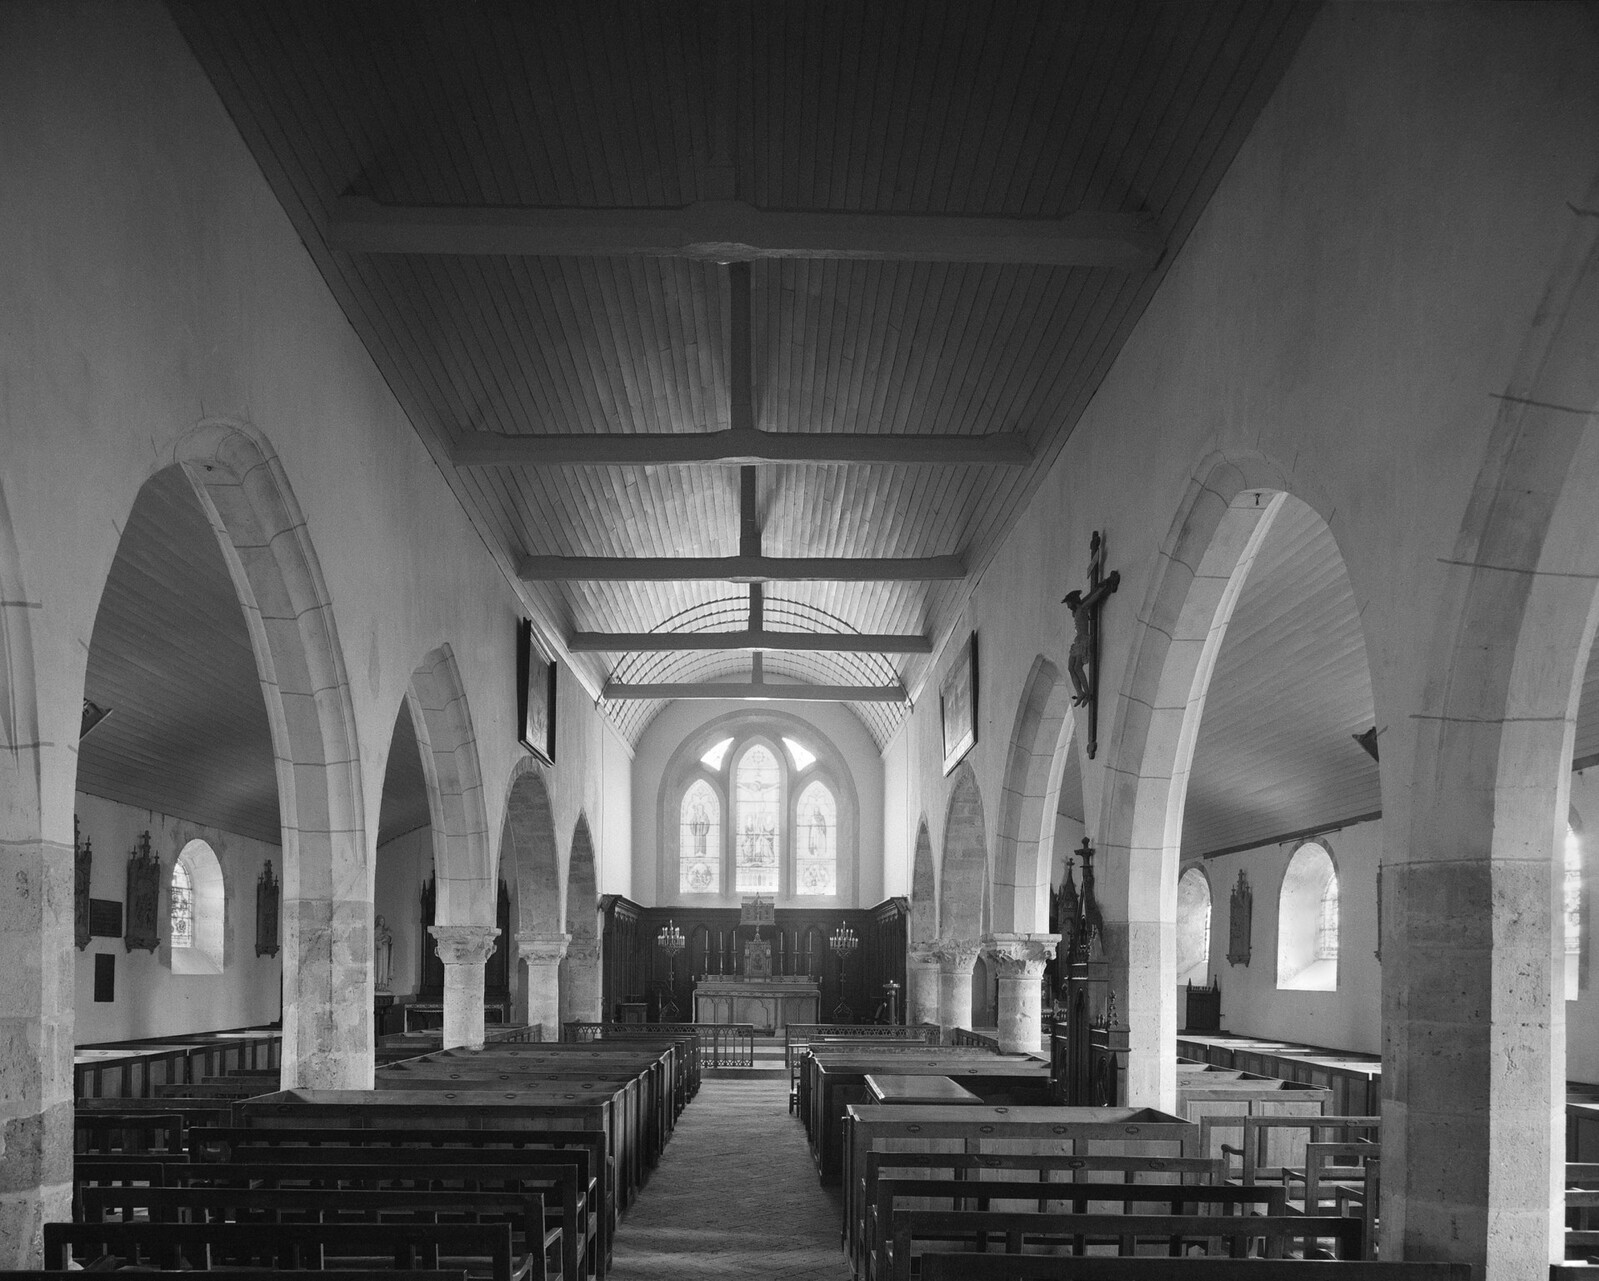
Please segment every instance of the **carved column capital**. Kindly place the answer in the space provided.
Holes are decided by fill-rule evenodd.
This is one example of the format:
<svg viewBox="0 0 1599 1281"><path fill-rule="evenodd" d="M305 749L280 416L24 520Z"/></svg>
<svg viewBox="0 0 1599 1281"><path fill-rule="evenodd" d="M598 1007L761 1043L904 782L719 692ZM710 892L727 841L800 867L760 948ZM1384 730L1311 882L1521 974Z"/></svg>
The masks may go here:
<svg viewBox="0 0 1599 1281"><path fill-rule="evenodd" d="M581 964L597 964L602 958L602 943L597 939L584 939L575 941L569 945L566 955L567 961Z"/></svg>
<svg viewBox="0 0 1599 1281"><path fill-rule="evenodd" d="M573 936L565 933L551 934L518 932L515 937L519 959L532 966L557 965L566 955Z"/></svg>
<svg viewBox="0 0 1599 1281"><path fill-rule="evenodd" d="M940 955L936 944L931 944L912 945L907 952L907 965L912 966L937 966L940 962Z"/></svg>
<svg viewBox="0 0 1599 1281"><path fill-rule="evenodd" d="M480 925L436 925L428 927L435 940L439 958L446 965L459 965L484 964L492 952L495 940L500 932L497 927Z"/></svg>
<svg viewBox="0 0 1599 1281"><path fill-rule="evenodd" d="M1061 935L1045 933L995 933L985 937L983 944L984 953L998 968L1001 977L1037 979L1042 976L1047 962L1055 956Z"/></svg>
<svg viewBox="0 0 1599 1281"><path fill-rule="evenodd" d="M979 941L968 939L940 940L934 950L938 958L942 973L970 976L982 949Z"/></svg>

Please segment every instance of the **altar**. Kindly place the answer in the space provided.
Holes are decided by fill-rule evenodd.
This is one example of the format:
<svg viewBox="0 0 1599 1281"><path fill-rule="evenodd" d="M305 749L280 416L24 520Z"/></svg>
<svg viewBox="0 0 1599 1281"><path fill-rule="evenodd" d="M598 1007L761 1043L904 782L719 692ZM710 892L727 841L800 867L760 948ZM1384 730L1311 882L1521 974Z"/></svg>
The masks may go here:
<svg viewBox="0 0 1599 1281"><path fill-rule="evenodd" d="M759 1032L780 1033L788 1024L819 1023L819 989L815 982L802 976L750 980L733 976L723 977L708 976L699 980L694 990L695 1022L717 1024L751 1023Z"/></svg>

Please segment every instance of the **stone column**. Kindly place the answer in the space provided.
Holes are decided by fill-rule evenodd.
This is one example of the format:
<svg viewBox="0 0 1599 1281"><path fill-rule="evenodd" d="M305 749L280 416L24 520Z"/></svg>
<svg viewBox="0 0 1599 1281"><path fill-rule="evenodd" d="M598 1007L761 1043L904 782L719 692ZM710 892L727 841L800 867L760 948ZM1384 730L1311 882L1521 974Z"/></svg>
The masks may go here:
<svg viewBox="0 0 1599 1281"><path fill-rule="evenodd" d="M939 1020L939 999L940 985L939 970L940 958L936 951L929 947L913 947L908 952L907 963L906 1022L912 1026L922 1023L938 1024Z"/></svg>
<svg viewBox="0 0 1599 1281"><path fill-rule="evenodd" d="M974 940L951 940L941 942L937 949L940 964L939 977L939 1023L947 1029L958 1028L970 1029L972 1025L972 979L974 967L980 952L980 945Z"/></svg>
<svg viewBox="0 0 1599 1281"><path fill-rule="evenodd" d="M42 1223L70 1219L72 1168L74 975L76 955L73 949L73 853L72 846L40 838L36 830L30 838L0 842L0 947L7 982L0 986L0 1033L5 1049L5 1090L0 1102L3 1156L0 1160L0 1266L11 1270L41 1267ZM0 816L0 832L22 826L5 822Z"/></svg>
<svg viewBox="0 0 1599 1281"><path fill-rule="evenodd" d="M483 1009L485 986L485 965L499 933L498 927L481 925L430 926L444 969L442 1048L460 1047L479 1048L484 1044L485 1029Z"/></svg>
<svg viewBox="0 0 1599 1281"><path fill-rule="evenodd" d="M584 938L574 941L568 948L565 963L566 983L562 986L561 1013L562 1021L595 1022L603 1021L601 974L602 945L599 939Z"/></svg>
<svg viewBox="0 0 1599 1281"><path fill-rule="evenodd" d="M560 1040L560 967L571 941L570 934L517 933L518 958L527 965L526 1008L518 1011L518 1018L530 1025L538 1025L542 1030L542 1040L551 1042Z"/></svg>
<svg viewBox="0 0 1599 1281"><path fill-rule="evenodd" d="M1047 961L1054 956L1061 936L1047 933L996 933L985 938L985 952L998 968L998 1032L1001 1052L1038 1054L1042 1048L1041 1017L1041 982Z"/></svg>

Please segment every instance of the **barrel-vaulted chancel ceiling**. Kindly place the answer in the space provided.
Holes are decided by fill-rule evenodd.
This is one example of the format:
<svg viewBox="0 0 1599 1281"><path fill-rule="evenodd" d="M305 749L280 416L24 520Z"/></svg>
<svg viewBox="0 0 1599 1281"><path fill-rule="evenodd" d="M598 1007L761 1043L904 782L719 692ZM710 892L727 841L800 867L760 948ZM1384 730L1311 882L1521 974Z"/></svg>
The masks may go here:
<svg viewBox="0 0 1599 1281"><path fill-rule="evenodd" d="M746 578L764 578L765 630L913 635L924 652L763 654L765 676L817 685L917 689L963 587L990 557L1066 439L1278 80L1315 8L1270 0L507 4L172 0L171 10L343 309L545 633L635 738L657 704L618 687L751 678L750 650L659 652L582 634L737 630L750 626ZM732 460L661 463L656 439L630 462L550 463L641 439L739 431ZM822 566L615 567L568 558L825 558ZM904 713L901 701L855 703L881 742ZM946 559L834 576L841 558ZM933 444L982 439L975 462L932 461Z"/></svg>

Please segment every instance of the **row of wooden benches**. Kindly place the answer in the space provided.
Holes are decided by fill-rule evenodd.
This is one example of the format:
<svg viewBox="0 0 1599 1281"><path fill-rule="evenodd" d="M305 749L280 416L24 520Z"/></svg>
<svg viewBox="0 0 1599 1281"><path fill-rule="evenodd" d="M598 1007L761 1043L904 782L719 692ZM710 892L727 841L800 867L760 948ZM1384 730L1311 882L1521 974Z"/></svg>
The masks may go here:
<svg viewBox="0 0 1599 1281"><path fill-rule="evenodd" d="M842 1100L870 1074L948 1076L980 1096L986 1087L1030 1088L1045 1065L991 1055L986 1069L965 1051L860 1040L851 1045L813 1042L798 1073L799 1112L812 1132L813 1151L824 1151L838 1111L837 1147L845 1181L843 1245L861 1281L905 1281L914 1276L1207 1277L1300 1277L1327 1265L1286 1256L1342 1259L1331 1275L1344 1281L1381 1277L1463 1278L1469 1271L1449 1265L1390 1265L1366 1259L1373 1196L1358 1214L1305 1214L1321 1207L1319 1189L1296 1214L1289 1203L1295 1187L1264 1159L1273 1127L1264 1116L1213 1114L1206 1129L1179 1117L1143 1109L1081 1109L993 1101L951 1107L870 1105ZM1372 1118L1316 1118L1325 1133L1306 1137L1339 1140L1301 1145L1314 1157L1349 1164L1351 1148L1375 1154L1359 1137ZM1252 1172L1278 1181L1228 1183L1228 1158L1255 1153ZM1244 1130L1244 1143L1218 1155L1184 1155L1208 1147L1231 1148L1212 1136L1230 1127ZM1153 1250L1162 1265L1202 1265L1197 1272L1146 1271ZM1277 1117L1277 1127L1308 1126L1312 1118ZM1208 1251L1210 1259L1172 1258L1194 1250ZM1103 1251L1140 1258L1099 1257Z"/></svg>
<svg viewBox="0 0 1599 1281"><path fill-rule="evenodd" d="M139 1109L79 1106L79 1144L87 1149L75 1161L76 1221L47 1228L47 1267L104 1254L152 1267L255 1263L318 1267L337 1260L437 1269L440 1259L471 1259L475 1270L496 1281L557 1274L570 1281L604 1276L618 1213L633 1201L697 1081L695 1037L690 1033L675 1038L631 1039L579 1046L515 1044L429 1055L383 1071L377 1091L283 1090L235 1103L220 1117L217 1100L149 1100Z"/></svg>

